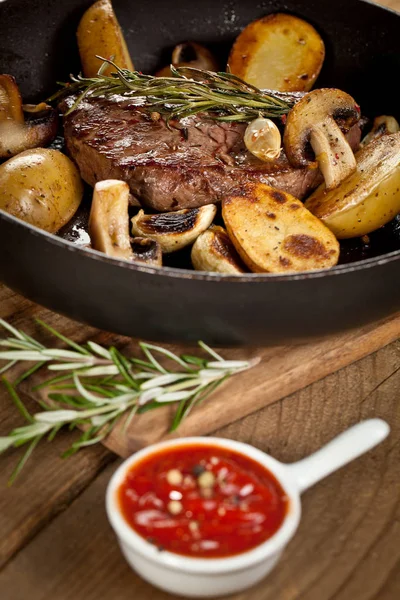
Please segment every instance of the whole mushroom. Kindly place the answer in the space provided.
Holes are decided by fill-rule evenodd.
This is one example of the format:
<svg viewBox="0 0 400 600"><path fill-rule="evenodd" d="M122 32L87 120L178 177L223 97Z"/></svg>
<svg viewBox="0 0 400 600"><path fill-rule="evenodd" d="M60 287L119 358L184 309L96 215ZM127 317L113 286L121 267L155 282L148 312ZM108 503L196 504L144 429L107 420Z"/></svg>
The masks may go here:
<svg viewBox="0 0 400 600"><path fill-rule="evenodd" d="M171 63L174 67L190 67L203 70L214 71L218 71L218 63L209 49L195 42L185 42L176 46L172 52ZM172 73L169 65L156 72L156 76L165 77L171 77Z"/></svg>
<svg viewBox="0 0 400 600"><path fill-rule="evenodd" d="M287 117L283 141L286 154L292 165L296 167L312 166L315 161L307 155L307 148L308 142L315 154L315 158L324 177L327 190L333 189L356 170L356 160L353 152L343 132L348 132L352 126L356 124L360 117L360 108L353 98L342 90L325 88L312 91L304 96L291 110Z"/></svg>

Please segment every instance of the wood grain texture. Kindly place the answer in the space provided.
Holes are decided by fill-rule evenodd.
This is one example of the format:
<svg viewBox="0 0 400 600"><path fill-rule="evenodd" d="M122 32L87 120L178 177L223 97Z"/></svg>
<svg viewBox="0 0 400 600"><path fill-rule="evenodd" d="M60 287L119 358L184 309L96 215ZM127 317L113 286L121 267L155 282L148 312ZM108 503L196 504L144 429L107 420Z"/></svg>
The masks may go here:
<svg viewBox="0 0 400 600"><path fill-rule="evenodd" d="M181 425L175 436L205 435L264 407L381 348L400 337L400 315L373 324L319 341L293 347L288 346L246 349L247 348L220 350L221 355L229 359L251 359L257 357L261 359L257 366L231 379L213 395L193 411ZM123 422L117 426L105 442L106 447L125 458L140 448L174 435L168 433L176 405L172 405L140 415L126 429ZM138 355L137 342L126 342L126 338L114 338L117 344L126 356ZM29 386L35 386L48 378L48 371L42 370L29 381ZM91 337L97 342L103 344L110 344L110 335L100 334ZM165 346L176 353L194 352L192 348ZM26 385L25 391L28 395L31 389ZM58 324L63 332L63 321Z"/></svg>
<svg viewBox="0 0 400 600"><path fill-rule="evenodd" d="M302 458L352 424L369 417L379 416L390 422L392 433L386 442L308 491L303 498L303 519L297 534L287 549L279 566L267 580L248 592L232 597L238 600L395 600L400 594L399 560L400 496L399 462L400 458L400 343L398 342L238 422L218 431L218 435L240 439L267 451L280 460L289 462ZM133 597L140 600L167 600L170 596L151 587L131 571L122 558L116 541L106 519L104 508L104 492L115 465L105 470L75 501L6 566L0 576L0 597L15 600L49 600L124 600Z"/></svg>
<svg viewBox="0 0 400 600"><path fill-rule="evenodd" d="M34 457L26 467L23 478L15 483L12 488L7 488L7 482L16 463L17 452L12 451L0 457L0 568L44 525L59 512L65 508L91 481L114 456L103 447L91 447L88 452L78 454L68 461L62 460L59 456L70 446L72 435L65 433L60 433L52 444L42 443L37 449ZM0 316L46 343L53 343L53 339L34 322L34 316L39 316L55 327L62 321L63 332L77 340L90 334L91 330L82 328L80 324L63 318L38 307L0 285ZM8 432L21 424L22 419L2 385L0 391L0 434ZM23 399L29 410L34 411L38 405L24 394ZM6 375L12 380L24 369L16 367Z"/></svg>
<svg viewBox="0 0 400 600"><path fill-rule="evenodd" d="M400 342L394 343L295 393L290 386L299 374L296 360L292 365L289 376L279 378L279 369L275 371L275 392L278 398L291 393L279 403L268 397L272 404L218 430L217 434L251 443L288 463L306 456L343 430L362 419L377 416L387 420L393 430L385 443L308 491L303 498L303 519L297 534L287 549L279 566L266 581L248 592L235 596L232 600L397 600L400 596ZM73 434L65 433L50 445L43 444L27 466L23 478L10 490L5 486L15 459L13 451L0 459L0 600L114 600L167 600L173 597L156 590L144 582L129 569L122 557L105 515L104 492L115 465L106 466L115 456L101 447L88 449L67 461L59 460L59 454L72 442ZM0 315L30 332L49 340L31 320L35 314L79 341L92 335L107 343L115 340L36 306L0 285ZM21 422L7 395L0 386L0 432L5 432ZM209 429L211 421L218 426L227 404L215 406L216 396L203 416ZM238 389L239 377L225 391L226 397L240 399L247 397L246 388ZM271 391L263 386L263 378L260 372L257 376L260 407ZM275 349L268 362L269 373L274 370L284 349ZM154 424L142 419L143 432L136 433L138 443ZM385 0L384 4L400 11L400 0ZM165 435L166 419L156 433L157 437ZM374 349L365 351L360 341L359 357ZM119 338L119 344L126 345L128 340ZM34 407L33 401L27 398L28 406ZM308 374L312 381L314 373L311 368Z"/></svg>

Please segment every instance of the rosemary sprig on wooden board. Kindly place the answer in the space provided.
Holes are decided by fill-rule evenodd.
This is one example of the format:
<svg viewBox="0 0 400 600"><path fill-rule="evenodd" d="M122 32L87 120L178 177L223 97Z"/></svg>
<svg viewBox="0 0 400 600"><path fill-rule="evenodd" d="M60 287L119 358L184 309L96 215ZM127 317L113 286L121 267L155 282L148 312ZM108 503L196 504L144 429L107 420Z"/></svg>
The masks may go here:
<svg viewBox="0 0 400 600"><path fill-rule="evenodd" d="M206 113L214 119L222 121L233 121L248 122L258 117L277 118L287 114L298 98L293 95L270 91L263 91L245 82L231 73L206 71L189 67L171 68L174 77L157 77L120 68L111 61L98 56L104 63L96 78L86 78L81 75L71 77L72 83L64 84L63 88L48 100L58 100L70 94L79 95L66 114L73 112L84 98L110 97L114 95L123 95L129 98L142 98L144 108L164 115L168 120L179 119L199 113ZM109 76L103 75L104 66L113 65L116 71Z"/></svg>
<svg viewBox="0 0 400 600"><path fill-rule="evenodd" d="M70 456L81 448L101 442L120 420L124 419L124 428L128 427L134 416L172 402L178 405L170 430L176 430L187 415L229 377L252 367L257 361L233 361L225 360L203 342L199 342L199 346L206 354L206 358L189 355L177 355L162 347L140 342L143 358L126 357L115 347L106 348L92 341L83 346L72 341L41 321L39 323L67 345L68 349L48 348L0 318L0 325L10 333L10 337L0 340L0 360L7 362L0 372L5 372L20 361L34 364L12 384L3 376L3 381L11 397L27 423L0 438L0 454L10 448L27 445L27 449L12 475L10 481L14 481L38 443L45 437L51 442L62 427L67 426L72 429L78 426L84 430L80 437L63 456ZM38 399L42 411L32 415L26 409L16 390L17 385L44 366L56 374L33 390L46 389L48 403ZM166 367L166 363L177 365L177 371Z"/></svg>

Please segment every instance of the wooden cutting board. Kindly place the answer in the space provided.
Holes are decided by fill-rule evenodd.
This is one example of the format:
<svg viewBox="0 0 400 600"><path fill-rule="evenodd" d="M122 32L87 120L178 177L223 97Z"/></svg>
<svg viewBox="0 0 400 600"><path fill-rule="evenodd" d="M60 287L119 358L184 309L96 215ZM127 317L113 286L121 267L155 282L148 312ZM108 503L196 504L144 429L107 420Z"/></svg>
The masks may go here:
<svg viewBox="0 0 400 600"><path fill-rule="evenodd" d="M230 379L219 390L193 411L181 425L178 432L174 435L185 436L209 434L221 427L237 420L295 392L351 363L356 361L392 342L400 337L400 312L394 317L348 332L298 346L280 346L267 348L233 349L219 351L226 359L248 359L260 357L260 362L257 366ZM122 427L117 427L107 439L105 445L114 452L124 457L147 445L172 436L168 431L177 405L170 405L135 417L126 432ZM137 354L137 345L135 341L109 334L99 333L94 337L92 332L89 338L106 345L115 344L128 356ZM29 388L49 376L45 369L35 376L36 381L30 381ZM176 353L185 352L196 353L192 348L184 348L180 346L167 346ZM31 394L27 387L25 393Z"/></svg>

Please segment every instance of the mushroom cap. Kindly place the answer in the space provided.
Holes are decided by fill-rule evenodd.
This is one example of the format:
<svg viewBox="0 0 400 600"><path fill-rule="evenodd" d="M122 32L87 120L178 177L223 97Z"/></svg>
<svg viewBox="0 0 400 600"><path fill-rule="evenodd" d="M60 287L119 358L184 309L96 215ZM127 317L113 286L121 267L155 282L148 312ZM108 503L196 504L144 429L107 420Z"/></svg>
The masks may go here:
<svg viewBox="0 0 400 600"><path fill-rule="evenodd" d="M133 236L143 237L155 240L160 244L163 253L170 253L178 250L194 242L197 237L211 225L216 213L216 205L210 204L198 208L184 209L172 212L153 214L145 214L142 209L131 219Z"/></svg>
<svg viewBox="0 0 400 600"><path fill-rule="evenodd" d="M347 132L360 118L360 108L352 96L338 89L332 88L320 88L307 94L292 108L287 117L283 141L286 154L292 165L296 167L312 165L314 161L307 156L307 144L310 140L311 133L314 125L333 119L343 131Z"/></svg>

